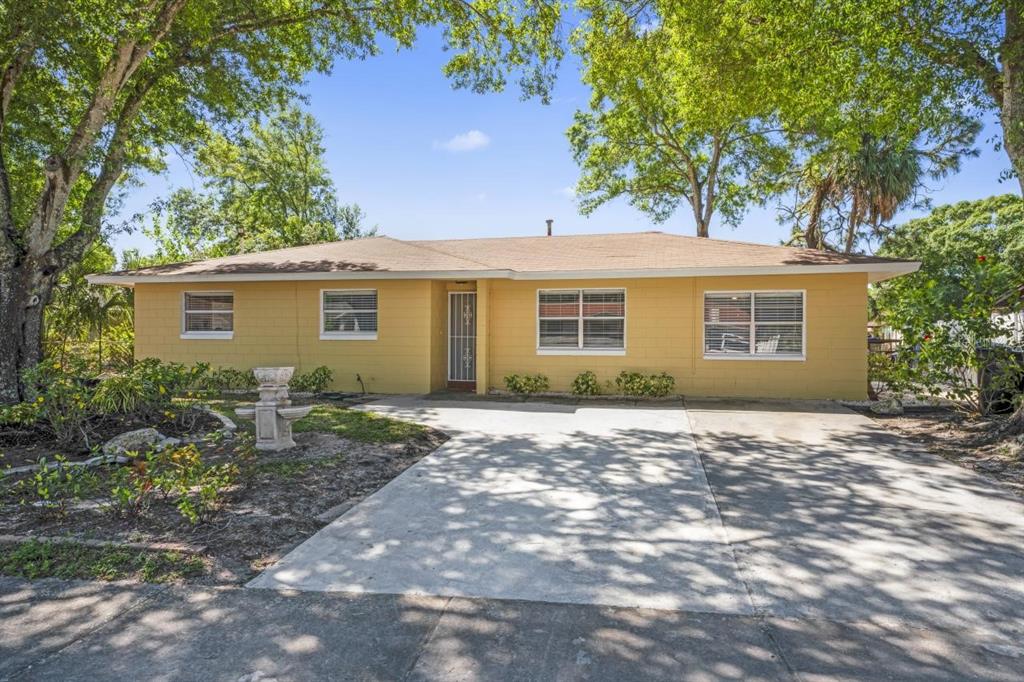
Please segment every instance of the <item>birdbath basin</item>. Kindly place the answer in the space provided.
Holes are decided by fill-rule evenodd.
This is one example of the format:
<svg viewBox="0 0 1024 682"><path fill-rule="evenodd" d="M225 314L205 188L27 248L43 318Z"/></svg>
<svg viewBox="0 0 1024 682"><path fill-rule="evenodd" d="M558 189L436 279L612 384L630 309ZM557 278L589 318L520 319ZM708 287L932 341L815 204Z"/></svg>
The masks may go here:
<svg viewBox="0 0 1024 682"><path fill-rule="evenodd" d="M294 367L261 367L252 369L252 371L260 386L287 386L294 372Z"/></svg>

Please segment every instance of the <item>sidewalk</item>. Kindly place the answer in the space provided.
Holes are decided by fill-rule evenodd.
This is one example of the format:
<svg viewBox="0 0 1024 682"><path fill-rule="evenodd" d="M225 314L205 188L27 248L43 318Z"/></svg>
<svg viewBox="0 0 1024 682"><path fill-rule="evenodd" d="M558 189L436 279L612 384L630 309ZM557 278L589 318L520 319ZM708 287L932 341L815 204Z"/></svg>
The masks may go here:
<svg viewBox="0 0 1024 682"><path fill-rule="evenodd" d="M267 590L182 588L0 579L0 679L37 680L262 680L767 680L811 677L903 680L1020 679L1024 667L1024 651L993 650L986 640L961 633L887 625L513 601L326 593L283 593Z"/></svg>

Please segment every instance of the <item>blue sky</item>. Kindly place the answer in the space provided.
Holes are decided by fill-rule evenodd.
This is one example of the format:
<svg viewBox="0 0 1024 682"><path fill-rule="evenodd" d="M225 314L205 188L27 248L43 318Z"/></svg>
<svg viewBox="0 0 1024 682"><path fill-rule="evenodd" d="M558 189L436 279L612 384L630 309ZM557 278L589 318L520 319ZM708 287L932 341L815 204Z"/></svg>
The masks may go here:
<svg viewBox="0 0 1024 682"><path fill-rule="evenodd" d="M546 218L554 218L557 235L658 229L683 234L694 234L693 220L682 207L670 221L657 225L623 201L608 204L586 218L578 213L569 191L578 176L565 135L575 110L586 106L589 92L579 79L577 62L569 57L562 67L551 105L521 100L514 86L504 93L480 95L453 89L440 70L446 58L435 35L427 34L414 50L391 52L363 61L339 62L330 75L312 75L305 90L309 100L307 108L325 128L328 165L342 201L358 203L381 232L394 237L420 239L489 236L541 235ZM967 160L959 174L936 183L930 196L936 205L1016 191L1016 182L998 182L999 173L1009 166L1004 153L992 150L991 138L998 137L998 127L989 124L979 138L980 157ZM739 227L712 226L712 237L776 244L787 232L777 222L774 208L752 209ZM128 198L122 215L144 210L151 201L173 187L198 185L184 164L174 159L167 174L149 178ZM118 235L114 248L139 247L145 254L152 249L142 234Z"/></svg>

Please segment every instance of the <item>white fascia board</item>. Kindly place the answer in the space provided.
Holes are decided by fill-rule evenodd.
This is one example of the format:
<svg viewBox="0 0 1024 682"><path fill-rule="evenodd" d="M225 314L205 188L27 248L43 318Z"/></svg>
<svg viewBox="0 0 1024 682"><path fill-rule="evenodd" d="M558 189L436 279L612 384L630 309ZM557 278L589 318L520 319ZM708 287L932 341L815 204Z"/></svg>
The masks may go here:
<svg viewBox="0 0 1024 682"><path fill-rule="evenodd" d="M425 279L464 280L509 278L511 271L497 270L481 271L363 271L253 273L217 274L117 275L94 274L85 276L90 284L130 286L142 283L163 283L178 282L182 283L270 281L384 280Z"/></svg>
<svg viewBox="0 0 1024 682"><path fill-rule="evenodd" d="M515 272L511 278L518 280L571 279L618 279L641 278L704 277L716 277L766 275L832 274L845 273L869 273L869 281L879 281L917 271L921 264L917 262L895 262L887 263L820 265L762 266L711 267L632 270L559 271L541 272Z"/></svg>
<svg viewBox="0 0 1024 682"><path fill-rule="evenodd" d="M473 280L482 279L553 280L703 277L859 273L867 273L870 282L877 282L917 271L921 264L917 262L894 262L886 263L819 265L751 266L652 269L519 272L508 270L456 271L303 272L217 274L147 275L87 275L86 279L91 284L130 286L140 283L163 283L236 282L259 281L413 279Z"/></svg>

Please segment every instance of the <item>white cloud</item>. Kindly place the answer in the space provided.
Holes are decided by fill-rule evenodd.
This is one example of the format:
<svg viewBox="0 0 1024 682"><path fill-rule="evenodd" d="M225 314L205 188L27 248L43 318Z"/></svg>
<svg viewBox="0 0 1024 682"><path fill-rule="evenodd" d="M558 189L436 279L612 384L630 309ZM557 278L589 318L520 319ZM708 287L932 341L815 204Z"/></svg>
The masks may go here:
<svg viewBox="0 0 1024 682"><path fill-rule="evenodd" d="M463 133L458 134L447 140L442 142L434 141L434 149L442 150L454 153L466 152L481 149L488 146L491 140L489 136L480 130L473 129Z"/></svg>
<svg viewBox="0 0 1024 682"><path fill-rule="evenodd" d="M577 198L577 194L575 186L566 186L556 191L556 193L566 198L574 200Z"/></svg>

